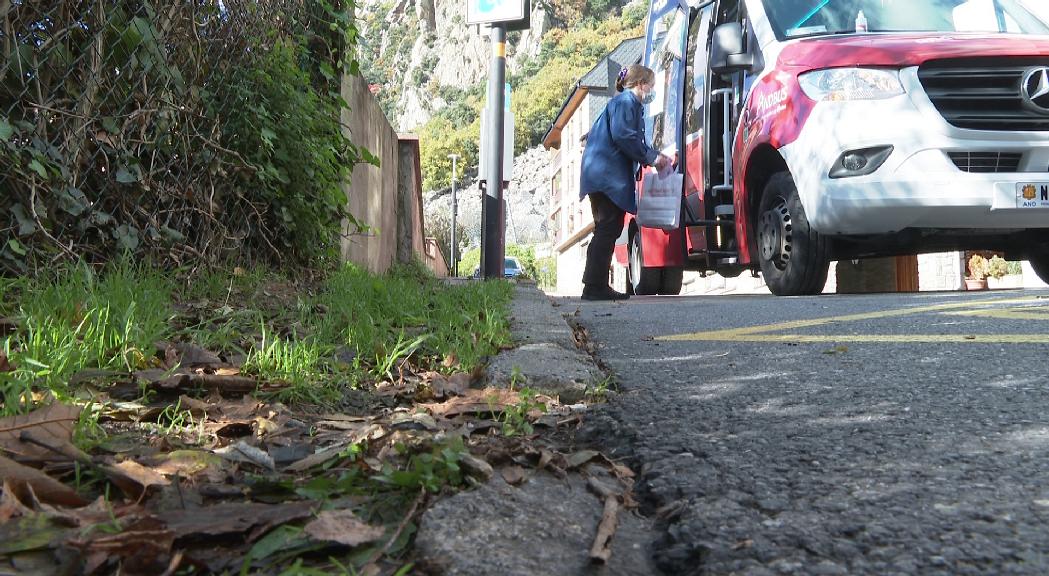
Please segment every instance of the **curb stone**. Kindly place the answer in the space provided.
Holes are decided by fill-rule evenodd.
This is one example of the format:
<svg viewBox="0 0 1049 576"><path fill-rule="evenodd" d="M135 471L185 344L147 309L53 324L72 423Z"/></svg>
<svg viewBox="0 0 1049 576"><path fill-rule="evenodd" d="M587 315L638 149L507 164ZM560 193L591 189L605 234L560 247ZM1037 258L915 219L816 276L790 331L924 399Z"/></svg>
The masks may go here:
<svg viewBox="0 0 1049 576"><path fill-rule="evenodd" d="M513 382L516 387L527 386L541 393L559 397L562 404L574 404L584 398L588 384L600 379L603 375L590 358L575 346L571 330L563 316L553 305L551 300L532 283L517 283L511 310L511 330L514 338L515 348L501 352L492 359L487 368L487 385L503 388Z"/></svg>
<svg viewBox="0 0 1049 576"><path fill-rule="evenodd" d="M509 486L499 473L475 490L458 493L434 504L422 516L415 544L417 564L425 573L452 576L559 576L592 575L638 576L658 573L652 561L650 544L655 537L649 522L630 511L620 511L617 528L611 542L612 555L607 565L593 564L588 555L602 517L603 502L588 490L586 478L573 472L561 480L543 471L533 472L521 486ZM550 299L531 283L518 283L512 307L512 332L517 348L499 353L488 366L489 385L508 385L516 373L517 385L527 385L543 393L560 395L562 403L581 401L587 384L602 375L591 358L575 348L570 327Z"/></svg>
<svg viewBox="0 0 1049 576"><path fill-rule="evenodd" d="M574 473L562 480L540 471L519 487L508 486L499 474L478 489L460 493L437 503L423 515L416 541L417 562L428 573L449 576L555 576L595 575L638 576L657 573L650 560L649 543L652 539L646 521L630 512L620 512L618 527L612 542L613 553L607 565L592 564L588 554L602 516L602 503L586 489L586 480Z"/></svg>

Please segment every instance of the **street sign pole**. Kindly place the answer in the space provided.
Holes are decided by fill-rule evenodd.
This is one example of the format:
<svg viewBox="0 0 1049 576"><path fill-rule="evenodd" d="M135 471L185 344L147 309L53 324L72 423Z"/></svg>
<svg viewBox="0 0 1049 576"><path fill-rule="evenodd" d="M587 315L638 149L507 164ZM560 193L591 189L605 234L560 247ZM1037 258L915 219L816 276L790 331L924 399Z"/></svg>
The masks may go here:
<svg viewBox="0 0 1049 576"><path fill-rule="evenodd" d="M451 194L451 233L450 244L451 262L449 267L452 278L457 276L457 247L456 238L457 216L456 176L456 171L458 154L449 154L449 157L452 161Z"/></svg>
<svg viewBox="0 0 1049 576"><path fill-rule="evenodd" d="M488 147L487 158L486 188L482 201L481 268L485 279L502 278L504 274L504 258L505 254L503 217L503 196L504 108L505 58L506 28L504 23L496 22L491 25L491 38L493 51L489 75L487 136L486 143Z"/></svg>

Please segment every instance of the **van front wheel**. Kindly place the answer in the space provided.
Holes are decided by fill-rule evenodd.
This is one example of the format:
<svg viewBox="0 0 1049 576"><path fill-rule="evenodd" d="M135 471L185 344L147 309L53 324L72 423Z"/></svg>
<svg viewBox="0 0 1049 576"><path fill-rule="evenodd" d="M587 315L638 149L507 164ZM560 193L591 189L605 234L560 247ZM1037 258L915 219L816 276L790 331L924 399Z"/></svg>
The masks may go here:
<svg viewBox="0 0 1049 576"><path fill-rule="evenodd" d="M1032 269L1043 282L1049 283L1049 246L1044 246L1032 253L1028 254L1028 259Z"/></svg>
<svg viewBox="0 0 1049 576"><path fill-rule="evenodd" d="M826 283L830 259L829 241L809 226L796 186L790 174L785 171L772 176L765 188L759 205L757 231L759 264L766 284L774 295L807 295L820 293Z"/></svg>

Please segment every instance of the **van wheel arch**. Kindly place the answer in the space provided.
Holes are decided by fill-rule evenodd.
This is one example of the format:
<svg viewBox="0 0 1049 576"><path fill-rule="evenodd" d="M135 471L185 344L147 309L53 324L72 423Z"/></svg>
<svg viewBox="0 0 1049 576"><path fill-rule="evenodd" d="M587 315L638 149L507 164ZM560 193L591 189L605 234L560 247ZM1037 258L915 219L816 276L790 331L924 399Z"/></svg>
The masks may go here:
<svg viewBox="0 0 1049 576"><path fill-rule="evenodd" d="M789 172L786 162L777 150L768 144L761 144L753 151L748 160L744 187L747 193L748 204L746 217L752 237L756 239L756 235L759 219L759 208L762 196L768 183L776 173ZM759 258L758 245L756 241L749 242L751 262L756 264Z"/></svg>

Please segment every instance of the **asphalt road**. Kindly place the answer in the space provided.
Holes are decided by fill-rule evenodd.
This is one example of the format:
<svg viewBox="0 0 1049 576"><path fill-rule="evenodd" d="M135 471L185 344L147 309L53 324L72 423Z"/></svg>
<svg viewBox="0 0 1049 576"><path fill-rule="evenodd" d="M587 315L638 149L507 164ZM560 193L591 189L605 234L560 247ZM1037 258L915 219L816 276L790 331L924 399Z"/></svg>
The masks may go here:
<svg viewBox="0 0 1049 576"><path fill-rule="evenodd" d="M661 535L652 550L658 565L666 574L1049 574L1049 291L997 291L981 293L894 294L779 298L769 296L637 297L623 303L563 302L579 308L578 321L589 330L601 360L617 374L621 393L590 419L584 436L641 470L636 489L646 511L658 519Z"/></svg>

